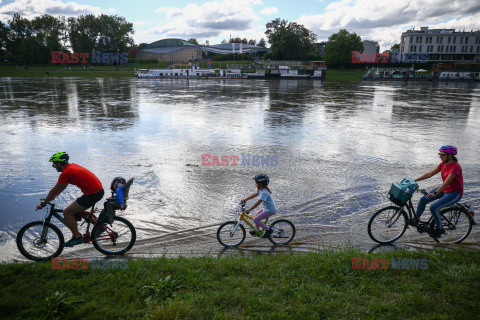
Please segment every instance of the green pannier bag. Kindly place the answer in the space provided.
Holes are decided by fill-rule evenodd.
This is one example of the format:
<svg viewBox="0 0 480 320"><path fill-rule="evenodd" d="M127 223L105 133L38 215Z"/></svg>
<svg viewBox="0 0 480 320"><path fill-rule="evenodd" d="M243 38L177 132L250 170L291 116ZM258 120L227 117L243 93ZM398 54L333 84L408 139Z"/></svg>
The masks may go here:
<svg viewBox="0 0 480 320"><path fill-rule="evenodd" d="M399 182L393 183L387 196L390 201L399 206L402 206L406 204L408 200L412 197L413 193L419 188L418 184L411 178L408 177L403 179Z"/></svg>

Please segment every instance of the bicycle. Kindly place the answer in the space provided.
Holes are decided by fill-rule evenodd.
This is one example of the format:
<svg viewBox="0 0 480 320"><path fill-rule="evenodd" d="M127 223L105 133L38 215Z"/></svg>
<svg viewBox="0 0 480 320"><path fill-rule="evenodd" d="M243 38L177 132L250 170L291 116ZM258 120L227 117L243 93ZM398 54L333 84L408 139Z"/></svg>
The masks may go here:
<svg viewBox="0 0 480 320"><path fill-rule="evenodd" d="M473 218L474 212L468 203L459 203L440 209L441 221L446 233L438 237L435 232L435 221L432 214L427 221L421 221L415 222L415 211L410 197L406 203L400 206L389 206L379 210L372 216L368 224L368 232L371 239L377 243L386 244L392 243L401 237L409 226L415 227L419 233L428 233L436 242L440 242L439 237L443 243L453 243L458 244L467 238L471 231L472 227L475 223ZM425 189L420 189L416 191L425 195L428 193Z"/></svg>
<svg viewBox="0 0 480 320"><path fill-rule="evenodd" d="M63 225L67 226L66 220L58 213L63 212L63 209L56 209L54 203L48 203L44 209L47 213L43 221L34 221L27 224L20 229L17 235L16 242L18 248L22 255L31 260L38 261L45 261L60 255L63 250L65 241L62 231L56 225L51 222L52 217L57 218ZM126 219L115 215L113 222L109 227L104 212L97 218L94 214L96 211L93 205L90 212L85 211L75 215L77 221L85 220L80 226L82 226L87 223L86 231L82 236L86 243L92 243L96 250L106 255L120 255L125 253L131 249L135 243L136 239L136 231L133 225ZM133 177L125 184L124 191L124 201L125 209L130 186L133 182ZM106 202L117 202L112 192L112 197L107 198ZM119 207L113 207L114 213ZM90 228L93 223L92 231L90 233Z"/></svg>
<svg viewBox="0 0 480 320"><path fill-rule="evenodd" d="M238 217L233 221L227 221L220 226L217 231L217 239L219 243L226 247L235 247L240 245L245 240L246 234L245 228L241 222L245 223L255 232L258 237L262 237L265 231L264 229L258 230L249 220L253 220L254 218L246 213L246 202L240 202L241 211ZM288 220L284 219L278 219L268 226L274 231L268 238L274 245L286 245L292 241L296 232L294 224ZM268 221L268 217L265 222L266 224Z"/></svg>

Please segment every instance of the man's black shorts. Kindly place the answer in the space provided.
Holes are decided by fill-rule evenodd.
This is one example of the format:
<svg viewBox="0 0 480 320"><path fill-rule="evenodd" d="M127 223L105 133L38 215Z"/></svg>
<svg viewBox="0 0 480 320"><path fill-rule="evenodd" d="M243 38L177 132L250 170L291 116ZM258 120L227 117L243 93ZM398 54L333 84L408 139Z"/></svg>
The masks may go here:
<svg viewBox="0 0 480 320"><path fill-rule="evenodd" d="M87 208L89 208L93 206L104 197L104 190L102 189L98 192L93 194L87 195L85 195L85 194L75 200L81 206Z"/></svg>

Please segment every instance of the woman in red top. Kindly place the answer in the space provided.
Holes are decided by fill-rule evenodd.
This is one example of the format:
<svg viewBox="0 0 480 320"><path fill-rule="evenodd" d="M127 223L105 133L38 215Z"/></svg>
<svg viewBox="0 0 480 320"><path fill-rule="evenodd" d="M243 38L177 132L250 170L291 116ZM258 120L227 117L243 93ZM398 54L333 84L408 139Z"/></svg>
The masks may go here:
<svg viewBox="0 0 480 320"><path fill-rule="evenodd" d="M439 200L430 206L430 210L435 220L437 229L435 232L437 237L441 236L445 231L442 226L440 213L439 212L441 208L451 205L459 201L463 195L463 179L462 170L455 155L457 154L457 147L446 145L440 148L438 154L442 161L434 170L419 177L414 181L419 181L427 179L441 172L443 183L440 187L434 189L425 196L421 198L416 211L416 217L418 220L424 211L427 204L432 201Z"/></svg>
<svg viewBox="0 0 480 320"><path fill-rule="evenodd" d="M49 161L56 170L61 173L57 183L50 191L44 201L37 205L37 209L42 209L45 205L54 199L70 184L76 185L82 191L83 195L70 204L63 212L67 225L73 234L72 238L63 245L66 247L71 247L85 242L78 230L77 222L74 215L87 209L103 198L104 192L101 182L92 172L74 163L68 163L69 155L65 152L58 152L51 156Z"/></svg>

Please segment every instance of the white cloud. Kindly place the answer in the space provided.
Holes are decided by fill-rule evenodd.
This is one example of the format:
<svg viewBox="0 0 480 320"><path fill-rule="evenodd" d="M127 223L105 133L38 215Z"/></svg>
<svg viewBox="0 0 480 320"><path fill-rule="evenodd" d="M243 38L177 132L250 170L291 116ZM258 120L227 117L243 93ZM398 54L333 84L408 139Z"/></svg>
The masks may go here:
<svg viewBox="0 0 480 320"><path fill-rule="evenodd" d="M158 9L153 12L163 14L170 21L151 29L147 30L146 34L156 35L157 38L179 37L180 38L213 38L227 34L241 33L242 35L247 34L254 28L260 19L253 9L253 6L261 4L261 0L246 0L242 1L230 0L214 0L216 1L206 2L200 5L191 3L182 8L164 7Z"/></svg>
<svg viewBox="0 0 480 320"><path fill-rule="evenodd" d="M274 7L267 7L260 11L261 14L268 15L272 15L278 12L278 8Z"/></svg>
<svg viewBox="0 0 480 320"><path fill-rule="evenodd" d="M136 21L132 23L136 26L145 26L147 24L146 21Z"/></svg>
<svg viewBox="0 0 480 320"><path fill-rule="evenodd" d="M374 0L342 0L328 4L325 13L316 15L302 16L297 21L317 34L319 41L326 41L331 34L338 32L340 28L356 33L364 39L379 41L382 51L399 42L402 32L413 27L427 26L434 28L476 29L480 29L480 1L444 0L413 0L406 2L390 2Z"/></svg>
<svg viewBox="0 0 480 320"><path fill-rule="evenodd" d="M45 14L54 15L62 15L68 17L90 14L94 14L96 15L104 13L110 14L116 12L116 9L112 8L105 9L88 5L81 5L75 2L64 2L61 0L44 0L40 1L32 0L17 0L9 4L0 7L0 20L5 21L11 19L15 13L19 13L24 18L31 19L37 16Z"/></svg>

